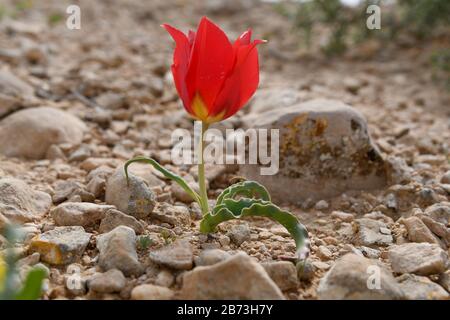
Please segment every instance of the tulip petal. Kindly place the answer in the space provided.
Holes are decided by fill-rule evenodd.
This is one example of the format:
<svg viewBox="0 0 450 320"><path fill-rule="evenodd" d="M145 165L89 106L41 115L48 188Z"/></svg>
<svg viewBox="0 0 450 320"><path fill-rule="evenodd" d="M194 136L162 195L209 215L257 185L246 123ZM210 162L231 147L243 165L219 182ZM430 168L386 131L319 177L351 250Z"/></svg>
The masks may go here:
<svg viewBox="0 0 450 320"><path fill-rule="evenodd" d="M162 27L164 27L172 37L176 44L173 56L173 63L171 68L176 88L179 94L184 106L189 113L193 114L192 110L190 106L190 101L185 79L188 70L188 66L191 48L189 40L184 33L177 29L167 24L163 24Z"/></svg>
<svg viewBox="0 0 450 320"><path fill-rule="evenodd" d="M252 34L252 30L250 29L248 29L248 30L241 34L237 40L236 39L234 46L237 47L235 46L245 45L249 45L250 43Z"/></svg>
<svg viewBox="0 0 450 320"><path fill-rule="evenodd" d="M191 53L189 67L186 78L187 85L190 99L194 98L196 94L200 94L204 103L208 110L212 107L217 95L222 87L227 75L230 71L234 60L233 48L229 40L223 31L217 26L205 17L203 17L196 33Z"/></svg>
<svg viewBox="0 0 450 320"><path fill-rule="evenodd" d="M224 86L217 98L213 110L212 115L219 113L223 108L227 110L223 118L223 120L235 114L238 110L244 106L257 89L259 82L259 70L258 53L256 45L264 41L256 40L252 43L247 45L239 45L236 49L236 59L234 68L232 74L227 79L224 84Z"/></svg>

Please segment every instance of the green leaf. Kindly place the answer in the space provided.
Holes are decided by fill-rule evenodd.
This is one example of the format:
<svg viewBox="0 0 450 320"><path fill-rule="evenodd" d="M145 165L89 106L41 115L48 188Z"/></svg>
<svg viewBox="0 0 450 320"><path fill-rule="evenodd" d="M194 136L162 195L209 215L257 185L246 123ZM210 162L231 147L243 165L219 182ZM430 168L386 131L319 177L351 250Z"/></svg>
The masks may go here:
<svg viewBox="0 0 450 320"><path fill-rule="evenodd" d="M42 290L42 283L44 279L47 275L45 270L42 268L33 268L28 274L23 287L20 292L16 294L15 299L18 300L35 300L40 298Z"/></svg>
<svg viewBox="0 0 450 320"><path fill-rule="evenodd" d="M233 199L240 195L249 198L256 198L261 199L267 201L271 201L270 195L267 190L264 186L255 181L244 181L232 185L224 190L219 196L216 203L216 206L222 204L223 200L229 198Z"/></svg>
<svg viewBox="0 0 450 320"><path fill-rule="evenodd" d="M168 170L163 167L154 159L141 156L139 156L127 161L124 166L125 174L128 182L129 175L128 174L128 166L135 162L142 162L147 163L153 166L157 170L162 173L165 177L174 181L180 185L183 189L185 191L202 207L202 202L200 197L188 184L183 178L176 174Z"/></svg>
<svg viewBox="0 0 450 320"><path fill-rule="evenodd" d="M287 211L283 210L269 201L257 199L242 198L238 200L224 197L221 204L215 207L213 211L204 216L200 225L200 231L204 233L214 232L216 226L222 222L249 216L259 216L271 218L284 226L293 238L296 244L297 249L296 254L298 261L305 261L309 253L309 242L308 233L306 229L298 220L294 215Z"/></svg>

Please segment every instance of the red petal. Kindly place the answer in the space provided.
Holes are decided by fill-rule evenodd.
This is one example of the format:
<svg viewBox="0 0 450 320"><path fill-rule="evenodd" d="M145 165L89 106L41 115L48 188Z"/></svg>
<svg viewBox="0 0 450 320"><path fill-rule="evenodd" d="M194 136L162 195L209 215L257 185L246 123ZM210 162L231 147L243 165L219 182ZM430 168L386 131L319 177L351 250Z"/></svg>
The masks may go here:
<svg viewBox="0 0 450 320"><path fill-rule="evenodd" d="M238 45L249 45L250 43L252 34L252 30L250 29L248 29L248 30L241 34L239 38L235 41L235 47Z"/></svg>
<svg viewBox="0 0 450 320"><path fill-rule="evenodd" d="M219 113L221 110L226 109L227 111L223 119L225 119L235 114L238 110L244 106L257 89L259 82L259 72L258 53L256 45L264 41L256 40L252 43L247 45L242 45L236 48L236 62L232 74L227 79L224 84L224 86L216 100L213 114Z"/></svg>
<svg viewBox="0 0 450 320"><path fill-rule="evenodd" d="M179 30L167 24L161 25L167 30L172 37L176 44L173 56L173 63L171 68L176 88L183 102L184 107L186 108L189 113L192 113L189 96L185 80L188 69L188 66L190 54L190 47L189 41L185 34Z"/></svg>
<svg viewBox="0 0 450 320"><path fill-rule="evenodd" d="M203 17L197 30L190 58L189 68L186 79L190 99L194 98L195 94L199 93L204 103L208 109L211 108L222 86L227 74L230 72L234 59L233 49L229 40L223 31L217 26L205 17Z"/></svg>

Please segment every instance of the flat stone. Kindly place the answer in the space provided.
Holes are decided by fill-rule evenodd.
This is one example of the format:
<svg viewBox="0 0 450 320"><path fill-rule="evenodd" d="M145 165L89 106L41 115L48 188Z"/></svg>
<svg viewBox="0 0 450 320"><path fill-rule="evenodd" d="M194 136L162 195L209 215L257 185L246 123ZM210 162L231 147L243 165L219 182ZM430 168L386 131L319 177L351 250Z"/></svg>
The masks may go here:
<svg viewBox="0 0 450 320"><path fill-rule="evenodd" d="M270 277L277 285L282 291L293 289L297 288L298 284L299 284L297 274L297 270L294 264L288 261L276 261L274 262L267 262L261 264L264 268Z"/></svg>
<svg viewBox="0 0 450 320"><path fill-rule="evenodd" d="M30 252L39 252L42 261L54 265L61 265L73 263L80 259L88 244L92 234L85 232L83 227L77 226L71 226L69 227L56 227L52 230L46 232L33 238L30 244L29 249Z"/></svg>
<svg viewBox="0 0 450 320"><path fill-rule="evenodd" d="M85 227L93 225L105 217L106 212L115 207L107 205L100 205L91 203L83 202L66 202L59 205L55 208L50 211L50 213L55 222L56 225L63 226L81 226Z"/></svg>
<svg viewBox="0 0 450 320"><path fill-rule="evenodd" d="M135 287L131 292L131 300L168 300L172 299L174 295L173 291L165 287L149 284L145 284Z"/></svg>
<svg viewBox="0 0 450 320"><path fill-rule="evenodd" d="M14 223L24 223L38 219L47 213L51 205L51 198L49 194L40 191L36 191L29 187L24 181L13 178L0 178L0 211L4 218L6 218Z"/></svg>
<svg viewBox="0 0 450 320"><path fill-rule="evenodd" d="M140 222L135 218L131 216L125 214L117 210L113 209L109 209L106 213L100 224L99 231L101 233L105 233L110 231L121 225L129 227L133 229L137 234L141 234L145 231L143 226L141 222Z"/></svg>
<svg viewBox="0 0 450 320"><path fill-rule="evenodd" d="M58 109L46 107L39 107L37 108L30 108L18 111L1 120L0 123L0 154L10 157L20 157L32 159L41 159L45 158L46 152L51 145L65 143L77 144L81 143L86 127L82 121L69 113Z"/></svg>
<svg viewBox="0 0 450 320"><path fill-rule="evenodd" d="M183 278L183 285L180 294L181 299L204 300L214 299L221 300L280 300L284 299L281 291L269 276L262 266L246 254L241 252L222 262L209 266L196 267L195 269L185 274Z"/></svg>
<svg viewBox="0 0 450 320"><path fill-rule="evenodd" d="M116 269L111 269L104 273L98 273L93 276L88 280L87 284L90 289L97 292L104 293L110 293L119 292L125 287L126 283L126 278L120 270Z"/></svg>
<svg viewBox="0 0 450 320"><path fill-rule="evenodd" d="M399 285L391 273L383 267L379 265L377 261L368 259L351 253L349 253L338 260L320 281L317 291L319 299L326 300L381 300L402 299L404 295ZM369 289L368 283L372 284L370 277L373 273L370 272L371 268L380 272L380 289Z"/></svg>
<svg viewBox="0 0 450 320"><path fill-rule="evenodd" d="M409 274L405 274L397 278L396 278L400 286L405 294L405 298L411 300L448 300L450 297L449 293L443 288L426 277Z"/></svg>
<svg viewBox="0 0 450 320"><path fill-rule="evenodd" d="M184 206L174 206L167 203L163 203L155 209L151 214L151 217L159 220L162 222L168 223L174 226L190 226L191 221L189 209Z"/></svg>
<svg viewBox="0 0 450 320"><path fill-rule="evenodd" d="M150 260L157 264L173 269L182 270L188 270L192 269L193 265L193 255L192 248L188 241L182 240L178 240L171 244L155 251L150 252L149 256Z"/></svg>
<svg viewBox="0 0 450 320"><path fill-rule="evenodd" d="M97 247L100 252L98 261L98 265L104 270L117 269L123 272L124 276L129 276L134 275L138 276L142 274L144 270L138 259L136 248L136 236L134 230L125 226L120 226L107 233L101 235L97 237Z"/></svg>
<svg viewBox="0 0 450 320"><path fill-rule="evenodd" d="M447 269L448 259L448 254L437 245L436 244L422 243L407 243L405 244L392 246L389 250L389 258L392 268L395 273L414 273L420 275L425 275L438 274L443 272Z"/></svg>
<svg viewBox="0 0 450 320"><path fill-rule="evenodd" d="M393 238L387 226L384 222L376 220L365 218L357 219L353 222L353 228L355 232L355 244L361 245L369 247L374 246L386 246L392 244Z"/></svg>
<svg viewBox="0 0 450 320"><path fill-rule="evenodd" d="M386 170L383 158L371 139L365 119L361 113L340 101L318 99L285 107L273 108L269 111L260 113L250 113L242 118L244 128L254 128L279 129L280 140L279 165L279 170L273 174L261 173L262 166L250 164L240 166L241 174L250 180L258 181L268 188L274 200L296 203L310 199L314 201L325 200L350 190L363 190L378 189L386 185Z"/></svg>

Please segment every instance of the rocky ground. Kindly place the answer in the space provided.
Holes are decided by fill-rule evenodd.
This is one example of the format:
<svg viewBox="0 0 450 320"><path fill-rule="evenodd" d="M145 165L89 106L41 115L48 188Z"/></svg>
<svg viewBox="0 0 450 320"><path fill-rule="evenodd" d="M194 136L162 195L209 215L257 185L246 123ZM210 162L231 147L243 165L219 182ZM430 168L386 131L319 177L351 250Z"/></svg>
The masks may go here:
<svg viewBox="0 0 450 320"><path fill-rule="evenodd" d="M20 272L24 275L30 266L40 264L50 271L43 299L217 299L224 298L269 299L365 298L388 299L448 299L450 290L449 258L450 230L449 94L436 82L426 62L427 46L417 46L395 49L367 45L353 49L345 56L331 61L316 55L305 55L298 48L298 37L269 4L257 3L250 12L245 1L106 1L78 1L82 11L82 30L68 30L65 26L65 1L34 1L29 8L15 8L12 1L1 1L16 12L0 20L0 227L8 221L21 224L23 244L18 247ZM205 12L233 37L252 25L256 36L270 41L261 48L261 87L246 110L218 128L244 128L256 123L260 127L281 128L280 174L263 179L279 204L293 212L307 226L311 240L311 254L305 271L299 277L293 263L279 258L295 254L295 242L280 225L262 218L222 223L215 234L199 234L200 211L180 189L146 165L133 165L129 188L121 171L124 161L136 155L152 156L193 183L196 177L195 168L170 164L171 132L178 127L192 129L192 123L180 105L170 75L172 42L159 25L165 21L186 30L194 25ZM211 200L238 175L250 177L256 173L249 167L212 166L207 175ZM381 289L370 289L366 283L374 265L379 267ZM0 247L5 248L6 240L0 237Z"/></svg>

